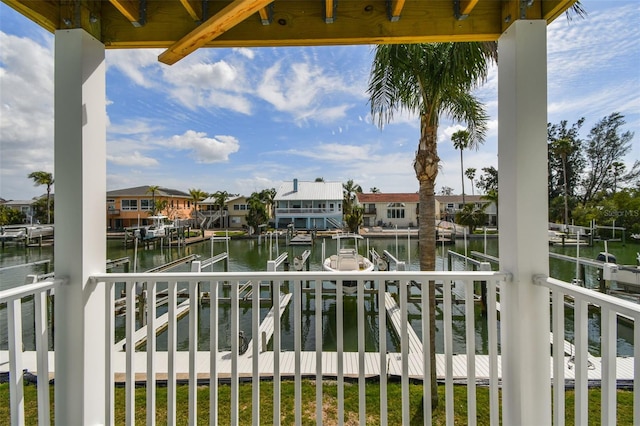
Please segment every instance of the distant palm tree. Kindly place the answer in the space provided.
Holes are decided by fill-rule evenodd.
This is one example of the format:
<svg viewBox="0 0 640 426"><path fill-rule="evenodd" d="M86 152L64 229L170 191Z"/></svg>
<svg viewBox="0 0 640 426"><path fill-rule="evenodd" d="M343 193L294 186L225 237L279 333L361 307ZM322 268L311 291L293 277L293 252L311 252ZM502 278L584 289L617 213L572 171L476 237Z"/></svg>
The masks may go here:
<svg viewBox="0 0 640 426"><path fill-rule="evenodd" d="M471 138L471 134L466 130L459 130L452 135L451 138L455 149L460 149L461 172L462 190L462 195L463 205L466 204L465 196L464 183L464 175L463 154L463 150L473 146L477 146Z"/></svg>
<svg viewBox="0 0 640 426"><path fill-rule="evenodd" d="M380 189L379 189L376 187L372 187L371 189L370 187L370 192L373 193L379 193L381 192Z"/></svg>
<svg viewBox="0 0 640 426"><path fill-rule="evenodd" d="M33 179L35 186L46 185L47 187L47 223L50 223L51 214L50 209L50 199L51 187L54 183L53 174L48 172L42 171L37 171L29 174L27 178Z"/></svg>
<svg viewBox="0 0 640 426"><path fill-rule="evenodd" d="M147 190L146 193L148 193L152 194L152 209L151 214L154 215L156 214L156 202L155 195L157 191L158 191L160 187L156 185L150 185Z"/></svg>
<svg viewBox="0 0 640 426"><path fill-rule="evenodd" d="M363 193L362 189L360 185L354 183L353 179L349 179L346 183L343 183L343 214L347 215L351 213L351 209L355 201L356 195L358 193Z"/></svg>
<svg viewBox="0 0 640 426"><path fill-rule="evenodd" d="M189 189L189 193L191 197L191 199L194 203L194 213L195 221L199 228L198 219L198 208L197 210L198 203L210 196L207 192L200 190L202 189L198 189L192 188L194 189Z"/></svg>
<svg viewBox="0 0 640 426"><path fill-rule="evenodd" d="M323 182L325 181L323 177L317 177L315 180L315 182Z"/></svg>
<svg viewBox="0 0 640 426"><path fill-rule="evenodd" d="M568 226L569 221L568 216L568 193L567 170L567 158L573 150L572 144L570 139L564 138L553 141L551 145L551 149L553 153L560 156L561 158L563 174L563 183L564 205L564 223L565 227Z"/></svg>
<svg viewBox="0 0 640 426"><path fill-rule="evenodd" d="M223 226L223 215L222 215L224 207L227 201L230 197L230 194L226 191L217 191L214 193L210 195L214 198L214 202L216 206L218 206L220 214L220 228L224 227Z"/></svg>
<svg viewBox="0 0 640 426"><path fill-rule="evenodd" d="M474 181L476 173L476 168L467 168L465 171L465 176L471 181L472 195L476 195L474 193Z"/></svg>

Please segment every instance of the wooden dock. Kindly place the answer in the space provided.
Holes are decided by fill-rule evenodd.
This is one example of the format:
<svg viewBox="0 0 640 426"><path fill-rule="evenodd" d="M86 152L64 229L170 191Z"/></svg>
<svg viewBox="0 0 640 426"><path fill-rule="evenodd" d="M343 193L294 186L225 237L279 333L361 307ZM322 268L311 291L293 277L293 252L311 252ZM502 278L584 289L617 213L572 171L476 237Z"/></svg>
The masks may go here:
<svg viewBox="0 0 640 426"><path fill-rule="evenodd" d="M401 336L401 315L400 308L395 301L391 293L387 292L385 294L385 308L391 324L398 337ZM423 350L422 342L409 323L406 324L409 340L409 354L422 354Z"/></svg>
<svg viewBox="0 0 640 426"><path fill-rule="evenodd" d="M618 381L631 381L634 377L634 357L617 357L616 362L616 375ZM307 377L316 377L316 351L302 351L301 356L301 375ZM280 356L280 373L282 377L291 377L295 375L295 351L281 351ZM322 352L323 377L330 379L337 377L337 352ZM378 377L380 373L380 353L368 351L365 355L365 377ZM272 377L274 372L274 351L259 353L259 373L261 377ZM345 352L343 355L344 377L358 377L358 352ZM467 380L467 356L462 354L453 355L453 378L457 381ZM210 352L199 351L196 356L196 370L199 379L209 379ZM422 362L422 354L408 354L409 378L419 380L423 379ZM382 356L387 358L388 376L400 377L402 373L402 358L400 353L389 353ZM225 351L217 353L219 378L230 378L232 353ZM175 356L178 378L182 380L188 378L189 351L178 351ZM489 380L489 355L476 355L476 381ZM123 382L126 363L126 352L116 352L113 359L116 382ZM136 380L144 380L146 376L146 352L134 352L134 364ZM253 357L251 349L244 356L239 357L238 372L241 377L251 377ZM158 380L166 378L168 370L168 352L156 352L156 370ZM37 370L36 351L22 352L24 368L35 374ZM588 369L588 380L599 381L602 376L601 357L593 357L593 368ZM445 376L445 354L436 354L436 375L442 380ZM575 380L575 368L569 357L565 357L564 368L565 379L569 381ZM8 351L0 351L0 371L8 371ZM54 351L49 353L49 366L52 378L54 375ZM553 359L549 356L549 376L553 377ZM498 377L502 378L500 355L498 361Z"/></svg>
<svg viewBox="0 0 640 426"><path fill-rule="evenodd" d="M258 331L258 335L261 339L260 350L262 352L266 351L267 347L263 347L272 337L274 330L275 305L268 313L259 326ZM291 293L287 294L281 294L279 300L279 305L278 314L281 318L292 297ZM247 357L247 355L251 350L253 342L253 338L248 344L249 350L243 355L240 357Z"/></svg>

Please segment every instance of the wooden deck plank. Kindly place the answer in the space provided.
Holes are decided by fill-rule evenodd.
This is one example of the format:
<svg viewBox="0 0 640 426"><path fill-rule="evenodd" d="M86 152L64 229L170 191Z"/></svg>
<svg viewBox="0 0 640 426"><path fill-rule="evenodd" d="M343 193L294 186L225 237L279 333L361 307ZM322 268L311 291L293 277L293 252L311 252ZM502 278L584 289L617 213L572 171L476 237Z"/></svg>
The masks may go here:
<svg viewBox="0 0 640 426"><path fill-rule="evenodd" d="M391 293L387 292L385 294L385 309L390 320L389 322L394 329L398 336L401 336L401 315L400 308L395 301ZM409 353L422 353L422 343L419 337L418 337L410 323L406 323L408 338Z"/></svg>

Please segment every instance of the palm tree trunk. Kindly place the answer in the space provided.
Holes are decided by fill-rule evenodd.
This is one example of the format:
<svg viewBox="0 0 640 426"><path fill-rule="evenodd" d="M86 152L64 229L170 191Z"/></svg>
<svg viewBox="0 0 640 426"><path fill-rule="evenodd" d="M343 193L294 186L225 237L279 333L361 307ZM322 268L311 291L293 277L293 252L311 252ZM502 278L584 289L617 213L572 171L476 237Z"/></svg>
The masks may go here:
<svg viewBox="0 0 640 426"><path fill-rule="evenodd" d="M47 189L47 224L49 224L51 223L50 214L50 187L48 184Z"/></svg>
<svg viewBox="0 0 640 426"><path fill-rule="evenodd" d="M421 125L421 136L418 149L414 163L414 169L419 182L419 237L420 271L435 271L435 265L435 182L438 171L439 158L437 152L437 127L429 125L426 118L422 116ZM436 306L435 291L435 282L431 281L422 285L428 285L430 334L429 345L425 350L429 350L431 362L431 382L432 408L437 407L438 403L436 374L435 339L436 330L435 315Z"/></svg>
<svg viewBox="0 0 640 426"><path fill-rule="evenodd" d="M463 150L461 147L460 151L461 163L461 167L462 187L462 194L463 206L466 204L465 199L464 180L464 175L463 156Z"/></svg>
<svg viewBox="0 0 640 426"><path fill-rule="evenodd" d="M563 156L562 161L563 168L564 192L564 215L565 229L568 225L568 186L567 182L566 163L566 156Z"/></svg>

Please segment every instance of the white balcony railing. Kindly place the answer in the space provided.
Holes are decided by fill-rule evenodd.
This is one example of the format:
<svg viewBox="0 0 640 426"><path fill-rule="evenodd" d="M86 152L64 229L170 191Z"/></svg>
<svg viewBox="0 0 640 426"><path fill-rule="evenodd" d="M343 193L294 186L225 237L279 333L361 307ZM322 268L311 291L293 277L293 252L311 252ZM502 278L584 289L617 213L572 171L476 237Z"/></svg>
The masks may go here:
<svg viewBox="0 0 640 426"><path fill-rule="evenodd" d="M504 273L490 272L385 272L335 274L322 272L184 273L139 274L100 274L90 278L104 288L108 321L103 332L108 346L103 374L106 379L106 424L114 423L114 393L116 376L125 378L126 424L133 423L136 406L134 395L137 378L146 381L146 416L155 420L157 378L166 377L168 422L174 425L177 416L176 393L178 382L187 379L189 388L188 416L191 424L197 422L197 379L210 378L209 410L213 424L217 423L218 403L229 404L232 424L239 423L239 385L241 377L252 379L252 424L260 424L260 377L273 376L273 420L279 424L283 402L295 405L295 424L302 423L302 377L314 377L316 381L316 421L323 421L323 378L337 379L338 419L345 419L344 394L346 378L357 379L359 398L358 414L360 424L365 424L371 413L365 403L366 378L377 377L380 381L380 424L387 424L387 379L392 376L400 377L403 424L408 424L417 407L410 407L409 380L421 380L429 384L432 367L445 385L445 408L447 424L454 424L453 380L466 379L468 424L476 424L476 386L481 378L490 385L490 423L496 425L500 422L499 386L501 357L508 353L509 347L499 347L498 288L509 283ZM636 324L640 317L638 305L551 279L539 278L535 282L549 288L553 294L553 360L554 389L564 389L566 364L573 361L576 381L576 424L587 422L586 388L590 377L587 341L587 307L597 306L602 312L602 424L614 424L616 411L616 319L623 316ZM35 296L39 422L49 425L48 374L47 310L41 306L47 291L60 284L51 280L0 292L0 304L7 303L9 335L8 359L11 365L11 406L12 424L24 423L24 405L21 373L27 359L34 358L20 350L22 330L20 307L22 298ZM303 309L323 312L322 290L334 293L324 296L335 300L336 350L323 352L323 315L315 315L315 347L303 348ZM430 309L428 299L422 296L429 282L437 288L439 329L443 330L443 345L434 367L431 363L428 350L422 350L422 343L430 340L428 322ZM488 329L487 355L476 354L477 329L473 285L479 281L487 283L487 317L482 326ZM564 297L575 299L575 360L569 359L564 338ZM345 350L345 301L346 297L356 298L357 343L352 351ZM115 295L122 285L126 294L126 312L123 323L127 345L116 345ZM209 343L205 349L199 343L199 303L203 292L209 292ZM229 347L219 347L219 322L228 319L229 336L239 336L241 325L252 337L246 353L241 353L241 340L229 337ZM377 351L369 353L365 348L365 325L371 321L378 321ZM554 424L564 424L564 392L554 392ZM454 325L463 311L464 319L464 349L455 350ZM294 378L294 401L283 401L280 389L281 377ZM220 378L230 379L231 401L218 401L218 382ZM274 310L266 316L260 314L260 296L275 294ZM425 419L431 419L431 387L424 385L423 414ZM135 289L146 291L146 326L136 311L140 299ZM157 350L156 330L167 328L167 350ZM357 281L357 290L352 297L343 294L343 281ZM393 329L399 340L396 350L387 347L387 329ZM184 339L177 320L188 312L188 337ZM288 309L292 314L291 327L284 327L279 313ZM639 345L634 345L635 381L639 370ZM410 325L410 313L420 311L420 321ZM634 412L639 413L640 401L637 391L634 396ZM377 312L365 312L365 302L378 307ZM178 350L178 340L188 342L188 350ZM640 342L640 330L635 326L635 342ZM145 341L146 349L137 350L140 341Z"/></svg>
<svg viewBox="0 0 640 426"><path fill-rule="evenodd" d="M632 302L564 282L556 279L539 276L535 280L537 284L547 287L551 290L552 311L553 353L553 388L564 390L566 385L565 374L567 364L573 364L575 387L575 424L584 424L591 423L588 418L588 389L592 370L600 381L602 399L600 408L602 425L616 425L617 370L625 367L633 371L633 383L640 383L640 305ZM617 357L617 333L619 320L633 322L633 359L621 359ZM594 337L600 340L601 360L590 359L588 338L590 333L588 317L597 314L600 318L600 333ZM567 356L564 342L566 325L565 310L568 305L573 311L573 331L575 339L572 349L574 353ZM565 392L554 392L553 421L554 425L563 425L565 418ZM634 425L640 418L640 393L634 385ZM630 361L628 366L621 365L625 361Z"/></svg>
<svg viewBox="0 0 640 426"><path fill-rule="evenodd" d="M313 208L307 207L309 208L276 208L276 215L284 215L288 214L297 215L303 215L312 214L316 215L327 214L338 214L342 211L338 209L318 208Z"/></svg>

